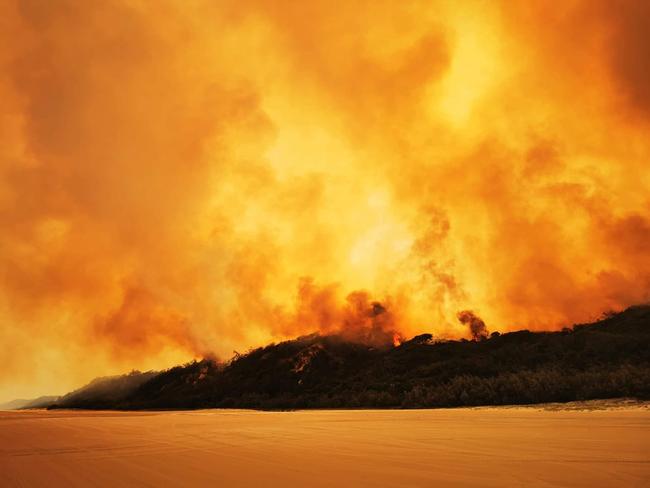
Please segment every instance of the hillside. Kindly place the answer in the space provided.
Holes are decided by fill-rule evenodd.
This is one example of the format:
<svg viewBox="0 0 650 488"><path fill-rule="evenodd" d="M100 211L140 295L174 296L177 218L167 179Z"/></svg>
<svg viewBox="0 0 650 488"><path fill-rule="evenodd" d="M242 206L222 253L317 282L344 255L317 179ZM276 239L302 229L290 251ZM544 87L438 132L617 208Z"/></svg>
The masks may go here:
<svg viewBox="0 0 650 488"><path fill-rule="evenodd" d="M33 399L17 399L1 404L0 405L0 410L34 409L45 408L55 403L59 400L59 396L50 395L48 396L43 396Z"/></svg>
<svg viewBox="0 0 650 488"><path fill-rule="evenodd" d="M480 338L474 341L437 341L429 334L420 335L395 347L374 347L349 341L337 336L311 335L253 350L226 363L202 360L157 373L134 372L123 376L99 379L61 398L53 408L127 409L188 408L257 408L261 409L390 407L409 408L481 405L523 404L623 397L650 398L650 306L636 306L592 324L582 324L557 332L538 332L520 331Z"/></svg>

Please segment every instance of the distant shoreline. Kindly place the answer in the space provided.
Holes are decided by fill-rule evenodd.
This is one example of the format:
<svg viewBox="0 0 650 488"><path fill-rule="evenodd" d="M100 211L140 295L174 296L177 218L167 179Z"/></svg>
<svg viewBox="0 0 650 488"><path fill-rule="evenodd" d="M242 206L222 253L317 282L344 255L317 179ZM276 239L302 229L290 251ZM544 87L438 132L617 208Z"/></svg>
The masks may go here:
<svg viewBox="0 0 650 488"><path fill-rule="evenodd" d="M341 411L419 411L442 410L514 410L518 409L552 411L601 411L624 410L650 410L650 400L637 399L623 397L608 399L596 399L580 401L560 402L550 402L530 404L493 405L471 406L463 406L420 408L372 408L368 407L350 408L313 408L291 409L263 409L241 408L204 408L190 409L186 408L170 409L101 409L79 408L33 408L11 409L0 409L0 412L37 412L41 411L58 412L86 412L90 413L97 412L111 412L140 414L172 412L190 412L211 411L234 412L325 412L330 411L334 412Z"/></svg>

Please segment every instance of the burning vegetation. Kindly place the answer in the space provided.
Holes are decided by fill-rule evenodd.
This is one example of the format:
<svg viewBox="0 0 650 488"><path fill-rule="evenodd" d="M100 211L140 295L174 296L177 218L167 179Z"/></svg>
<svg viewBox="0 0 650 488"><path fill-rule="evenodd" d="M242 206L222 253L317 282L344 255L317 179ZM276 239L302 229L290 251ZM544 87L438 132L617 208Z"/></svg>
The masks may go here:
<svg viewBox="0 0 650 488"><path fill-rule="evenodd" d="M460 323L467 326L471 335L472 340L477 341L481 341L487 339L489 333L483 320L481 319L471 311L466 310L458 313L457 317Z"/></svg>
<svg viewBox="0 0 650 488"><path fill-rule="evenodd" d="M581 325L565 331L537 333L522 331L487 337L478 329L476 341L434 341L431 334L422 334L395 347L376 347L347 339L339 335L311 335L252 350L223 364L208 360L194 362L159 373L134 373L121 377L99 379L59 400L53 406L84 408L197 408L220 407L276 409L298 408L385 407L413 408L470 405L520 404L618 397L650 398L650 307L635 307L593 324Z"/></svg>
<svg viewBox="0 0 650 488"><path fill-rule="evenodd" d="M232 352L317 331L376 346L396 344L425 330L449 339L464 336L459 319L475 341L487 342L484 322L506 333L515 324L533 330L554 330L650 299L650 177L650 81L649 77L650 1L579 0L550 2L416 0L397 2L315 0L276 2L267 0L49 1L1 0L0 5L0 229L0 354L0 397L24 389L67 388L91 377L131 369L162 368L211 353L224 358ZM48 368L34 368L47 350Z"/></svg>

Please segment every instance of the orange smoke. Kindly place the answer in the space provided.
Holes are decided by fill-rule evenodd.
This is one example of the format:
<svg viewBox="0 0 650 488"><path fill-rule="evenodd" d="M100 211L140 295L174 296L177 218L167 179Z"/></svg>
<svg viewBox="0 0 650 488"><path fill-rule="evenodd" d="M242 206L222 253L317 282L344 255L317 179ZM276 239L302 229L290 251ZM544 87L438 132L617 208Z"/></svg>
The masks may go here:
<svg viewBox="0 0 650 488"><path fill-rule="evenodd" d="M457 317L460 323L467 326L471 335L472 340L477 341L485 340L488 336L488 331L484 322L480 317L476 316L472 311L466 310L458 313Z"/></svg>
<svg viewBox="0 0 650 488"><path fill-rule="evenodd" d="M458 337L457 312L474 309L491 329L557 327L650 299L650 141L649 6L644 1L498 2L361 2L173 1L110 0L97 2L7 0L0 5L0 225L0 351L5 362L0 375L0 397L64 391L94 376L136 368L158 368L208 353L228 357L232 351L316 330L335 332L373 342L430 331L439 336Z"/></svg>

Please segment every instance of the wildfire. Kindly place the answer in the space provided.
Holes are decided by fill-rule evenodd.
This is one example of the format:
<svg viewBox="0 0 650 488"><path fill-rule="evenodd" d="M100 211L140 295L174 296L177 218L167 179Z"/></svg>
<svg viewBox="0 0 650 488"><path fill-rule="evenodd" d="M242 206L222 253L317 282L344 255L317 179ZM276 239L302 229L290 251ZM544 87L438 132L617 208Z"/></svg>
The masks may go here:
<svg viewBox="0 0 650 488"><path fill-rule="evenodd" d="M158 368L210 353L228 357L231 352L306 333L348 330L352 336L387 343L425 331L452 338L467 333L456 325L459 311L476 310L492 331L509 327L554 328L650 299L650 174L650 98L647 55L650 31L650 3L641 1L504 2L340 2L128 1L76 2L0 2L0 223L4 233L0 249L0 338L3 363L0 388L29 396L16 385L31 384L35 390L55 383L61 392L94 376L135 368ZM47 371L29 366L47 356Z"/></svg>

